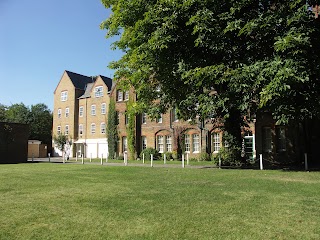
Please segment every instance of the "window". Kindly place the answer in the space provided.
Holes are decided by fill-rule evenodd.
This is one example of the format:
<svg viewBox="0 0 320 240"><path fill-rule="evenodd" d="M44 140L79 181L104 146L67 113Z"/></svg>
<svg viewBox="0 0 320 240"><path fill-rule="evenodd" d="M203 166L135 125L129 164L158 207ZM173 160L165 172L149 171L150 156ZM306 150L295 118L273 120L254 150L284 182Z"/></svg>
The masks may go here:
<svg viewBox="0 0 320 240"><path fill-rule="evenodd" d="M142 124L146 124L146 120L147 114L146 113L142 113Z"/></svg>
<svg viewBox="0 0 320 240"><path fill-rule="evenodd" d="M106 113L106 103L102 103L101 106L101 114L105 115Z"/></svg>
<svg viewBox="0 0 320 240"><path fill-rule="evenodd" d="M67 124L65 127L65 135L69 135L69 126Z"/></svg>
<svg viewBox="0 0 320 240"><path fill-rule="evenodd" d="M286 140L285 127L281 126L276 126L276 142L277 152L282 152L286 151Z"/></svg>
<svg viewBox="0 0 320 240"><path fill-rule="evenodd" d="M168 152L172 152L172 137L169 135L167 135L166 138L166 151Z"/></svg>
<svg viewBox="0 0 320 240"><path fill-rule="evenodd" d="M272 135L271 128L269 127L263 127L262 130L262 144L263 152L271 152L272 150Z"/></svg>
<svg viewBox="0 0 320 240"><path fill-rule="evenodd" d="M79 117L83 117L83 110L84 110L83 106L80 106L79 109Z"/></svg>
<svg viewBox="0 0 320 240"><path fill-rule="evenodd" d="M199 134L194 134L192 135L193 147L193 152L199 152L200 145L199 140Z"/></svg>
<svg viewBox="0 0 320 240"><path fill-rule="evenodd" d="M176 108L175 110L174 108L172 111L172 120L173 122L178 121L177 112Z"/></svg>
<svg viewBox="0 0 320 240"><path fill-rule="evenodd" d="M185 152L190 152L190 135L186 134L184 135L185 139Z"/></svg>
<svg viewBox="0 0 320 240"><path fill-rule="evenodd" d="M61 111L62 113L61 109L58 109L58 118L61 118Z"/></svg>
<svg viewBox="0 0 320 240"><path fill-rule="evenodd" d="M91 105L91 115L94 116L96 115L96 105Z"/></svg>
<svg viewBox="0 0 320 240"><path fill-rule="evenodd" d="M69 117L69 108L66 108L65 111L65 116L66 118Z"/></svg>
<svg viewBox="0 0 320 240"><path fill-rule="evenodd" d="M159 135L158 137L157 135L157 150L161 153L165 152L164 151L164 136Z"/></svg>
<svg viewBox="0 0 320 240"><path fill-rule="evenodd" d="M142 136L141 138L142 144L142 150L146 149L147 147L147 140L146 136Z"/></svg>
<svg viewBox="0 0 320 240"><path fill-rule="evenodd" d="M83 125L81 123L79 126L79 135L83 135Z"/></svg>
<svg viewBox="0 0 320 240"><path fill-rule="evenodd" d="M61 94L61 101L67 101L68 93L68 91L62 91Z"/></svg>
<svg viewBox="0 0 320 240"><path fill-rule="evenodd" d="M125 114L125 124L126 126L129 122L129 117L126 111Z"/></svg>
<svg viewBox="0 0 320 240"><path fill-rule="evenodd" d="M100 126L100 130L101 134L105 134L106 132L106 124L105 123L101 123Z"/></svg>
<svg viewBox="0 0 320 240"><path fill-rule="evenodd" d="M104 96L103 95L103 86L99 86L95 87L94 91L96 99L97 98Z"/></svg>
<svg viewBox="0 0 320 240"><path fill-rule="evenodd" d="M117 90L117 101L123 101L123 92L119 90Z"/></svg>
<svg viewBox="0 0 320 240"><path fill-rule="evenodd" d="M61 126L58 126L57 129L57 134L60 135L61 133Z"/></svg>
<svg viewBox="0 0 320 240"><path fill-rule="evenodd" d="M92 123L91 126L91 134L95 134L96 130L96 126L95 123Z"/></svg>
<svg viewBox="0 0 320 240"><path fill-rule="evenodd" d="M125 137L122 137L122 149L124 151L122 152L127 151L127 137L123 136Z"/></svg>
<svg viewBox="0 0 320 240"><path fill-rule="evenodd" d="M161 113L158 119L157 117L157 122L160 123L162 123L162 115Z"/></svg>
<svg viewBox="0 0 320 240"><path fill-rule="evenodd" d="M129 100L129 91L125 91L124 98L125 101Z"/></svg>
<svg viewBox="0 0 320 240"><path fill-rule="evenodd" d="M215 153L219 152L220 148L220 133L213 133L213 149Z"/></svg>

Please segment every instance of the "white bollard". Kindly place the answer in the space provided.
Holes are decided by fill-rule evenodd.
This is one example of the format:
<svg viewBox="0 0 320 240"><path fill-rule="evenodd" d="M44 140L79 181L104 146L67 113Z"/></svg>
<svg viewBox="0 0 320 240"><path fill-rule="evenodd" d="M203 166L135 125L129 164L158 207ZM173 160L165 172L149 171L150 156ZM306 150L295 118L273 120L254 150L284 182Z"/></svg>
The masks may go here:
<svg viewBox="0 0 320 240"><path fill-rule="evenodd" d="M63 153L63 163L65 163L65 155Z"/></svg>
<svg viewBox="0 0 320 240"><path fill-rule="evenodd" d="M82 154L82 164L84 164L84 154Z"/></svg>
<svg viewBox="0 0 320 240"><path fill-rule="evenodd" d="M308 164L307 153L304 153L305 163L305 171L308 171Z"/></svg>
<svg viewBox="0 0 320 240"><path fill-rule="evenodd" d="M103 154L101 154L101 163L103 160Z"/></svg>
<svg viewBox="0 0 320 240"><path fill-rule="evenodd" d="M262 154L260 154L260 170L263 170L263 163L262 158Z"/></svg>
<svg viewBox="0 0 320 240"><path fill-rule="evenodd" d="M144 152L142 157L143 161L143 164L145 164L145 156Z"/></svg>
<svg viewBox="0 0 320 240"><path fill-rule="evenodd" d="M92 162L92 153L90 153L90 162Z"/></svg>
<svg viewBox="0 0 320 240"><path fill-rule="evenodd" d="M166 154L164 154L164 164L166 164Z"/></svg>
<svg viewBox="0 0 320 240"><path fill-rule="evenodd" d="M185 168L185 163L184 154L182 154L182 168Z"/></svg>
<svg viewBox="0 0 320 240"><path fill-rule="evenodd" d="M49 163L50 161L50 153L48 153Z"/></svg>
<svg viewBox="0 0 320 240"><path fill-rule="evenodd" d="M127 158L128 157L126 152L124 152L124 165L127 166L128 165Z"/></svg>
<svg viewBox="0 0 320 240"><path fill-rule="evenodd" d="M189 153L186 154L187 162L188 167L189 165Z"/></svg>
<svg viewBox="0 0 320 240"><path fill-rule="evenodd" d="M151 156L151 167L153 167L153 154L151 154L150 158Z"/></svg>

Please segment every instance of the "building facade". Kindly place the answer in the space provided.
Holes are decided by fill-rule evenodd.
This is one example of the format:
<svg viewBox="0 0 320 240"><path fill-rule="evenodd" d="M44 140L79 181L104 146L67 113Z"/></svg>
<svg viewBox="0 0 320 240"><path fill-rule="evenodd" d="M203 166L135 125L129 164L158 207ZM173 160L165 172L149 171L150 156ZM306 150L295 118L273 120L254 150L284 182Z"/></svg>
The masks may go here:
<svg viewBox="0 0 320 240"><path fill-rule="evenodd" d="M107 121L110 99L114 99L118 120L117 128L118 134L117 155L121 156L128 151L128 129L129 117L127 111L129 101L133 102L137 101L136 95L133 89L125 90L112 83L112 79L101 76L89 77L67 71L65 71L54 93L53 131L53 135L66 134L71 138L73 143L67 150L70 157L81 156L88 158L107 157L108 153L107 128ZM134 116L134 146L136 154L128 159L139 157L140 152L148 147L156 149L161 153L169 152L173 155L187 154L189 158L202 158L204 154L210 156L218 154L223 147L228 147L223 138L222 124L216 119L208 119L201 123L197 121L185 121L178 119L175 110L171 109L157 119L150 119L145 112ZM308 153L310 165L319 165L316 155L317 147L312 140L308 145L306 138L300 135L310 135L319 142L320 130L316 132L309 128L307 132L302 127L300 123L288 126L277 125L270 114L262 112L256 114L254 119L247 120L247 126L241 130L243 139L242 152L247 160L254 162L262 154L264 161L271 166L276 166L284 162L291 164L303 164L306 152ZM58 149L54 148L54 156L62 155ZM319 126L313 121L311 126Z"/></svg>

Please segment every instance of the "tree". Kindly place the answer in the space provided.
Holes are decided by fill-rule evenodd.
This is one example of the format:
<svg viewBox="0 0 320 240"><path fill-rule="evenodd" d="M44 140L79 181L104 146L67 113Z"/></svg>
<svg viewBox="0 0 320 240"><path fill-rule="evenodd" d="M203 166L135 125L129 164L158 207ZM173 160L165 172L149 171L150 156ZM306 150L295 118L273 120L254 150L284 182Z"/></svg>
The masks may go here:
<svg viewBox="0 0 320 240"><path fill-rule="evenodd" d="M7 107L4 105L0 104L0 122L5 122L6 120L6 111Z"/></svg>
<svg viewBox="0 0 320 240"><path fill-rule="evenodd" d="M52 138L51 134L52 126L52 121L53 121L51 112L45 104L39 103L41 104L31 105L30 110L30 121L29 119L30 125L30 139L36 139L41 141L46 144L51 144Z"/></svg>
<svg viewBox="0 0 320 240"><path fill-rule="evenodd" d="M22 103L18 104L14 104L8 107L7 106L6 115L6 119L8 122L17 123L29 124L31 121L29 108Z"/></svg>
<svg viewBox="0 0 320 240"><path fill-rule="evenodd" d="M115 101L112 99L110 99L108 115L107 133L108 145L109 159L114 159L116 151L117 151L118 134L117 131L117 121L118 121L117 117L117 113L115 107Z"/></svg>
<svg viewBox="0 0 320 240"><path fill-rule="evenodd" d="M62 156L64 160L65 158L66 152L72 144L72 139L68 139L70 138L66 135L64 134L57 134L59 135L54 135L53 139L54 141L55 146L62 152Z"/></svg>
<svg viewBox="0 0 320 240"><path fill-rule="evenodd" d="M320 74L319 19L315 19L311 12L306 10L306 2L302 0L267 1L263 0L224 1L220 0L187 0L183 1L173 0L139 0L125 1L103 0L104 7L111 8L113 13L100 27L107 29L107 37L121 35L113 46L124 51L123 57L118 61L111 63L110 67L116 69L115 78L120 79L135 88L140 107L147 109L150 115L164 112L170 107L176 107L181 118L194 118L198 116L203 119L210 117L217 117L223 120L226 140L239 155L241 146L241 127L245 125L244 117L262 111L269 111L279 123L284 124L320 116L320 93L319 78Z"/></svg>

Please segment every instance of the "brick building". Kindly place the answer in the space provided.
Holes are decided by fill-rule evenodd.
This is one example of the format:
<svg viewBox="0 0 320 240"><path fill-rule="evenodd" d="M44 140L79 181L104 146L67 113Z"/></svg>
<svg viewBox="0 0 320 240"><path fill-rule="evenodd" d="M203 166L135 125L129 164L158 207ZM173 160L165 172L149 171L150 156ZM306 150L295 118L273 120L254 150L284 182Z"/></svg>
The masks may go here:
<svg viewBox="0 0 320 240"><path fill-rule="evenodd" d="M106 134L106 121L109 102L109 92L112 86L112 79L102 76L89 77L68 71L65 71L62 76L54 92L53 130L53 135L61 134L65 134L69 136L73 143L72 146L68 146L67 153L71 157L84 155L86 157L99 157L103 155L106 156L108 152ZM54 151L53 156L60 156L63 154L53 145Z"/></svg>
<svg viewBox="0 0 320 240"><path fill-rule="evenodd" d="M63 133L69 135L73 139L73 143L70 147L70 156L96 157L107 156L108 152L106 133L108 111L110 99L114 99L118 116L118 144L117 155L121 155L128 150L128 138L127 129L128 123L127 104L129 100L137 101L134 90L125 91L119 88L116 84L112 84L112 80L103 76L89 77L67 71L65 71L54 93L53 134ZM160 153L169 152L176 154L188 153L190 158L198 158L204 153L211 155L218 153L225 144L222 140L223 136L220 123L215 119L208 119L202 123L178 120L173 108L153 121L144 113L135 116L135 150L137 154L147 147L156 148ZM265 162L273 166L283 162L292 163L303 163L304 153L308 152L310 165L317 165L316 152L317 147L316 143L320 143L320 128L309 128L307 132L303 130L301 124L286 126L277 125L269 113L258 113L256 117L248 122L248 126L242 130L243 142L243 151L248 159L257 159L261 153ZM306 143L307 137L300 137L306 135L316 140ZM55 148L55 156L62 154ZM309 126L318 126L314 121Z"/></svg>

